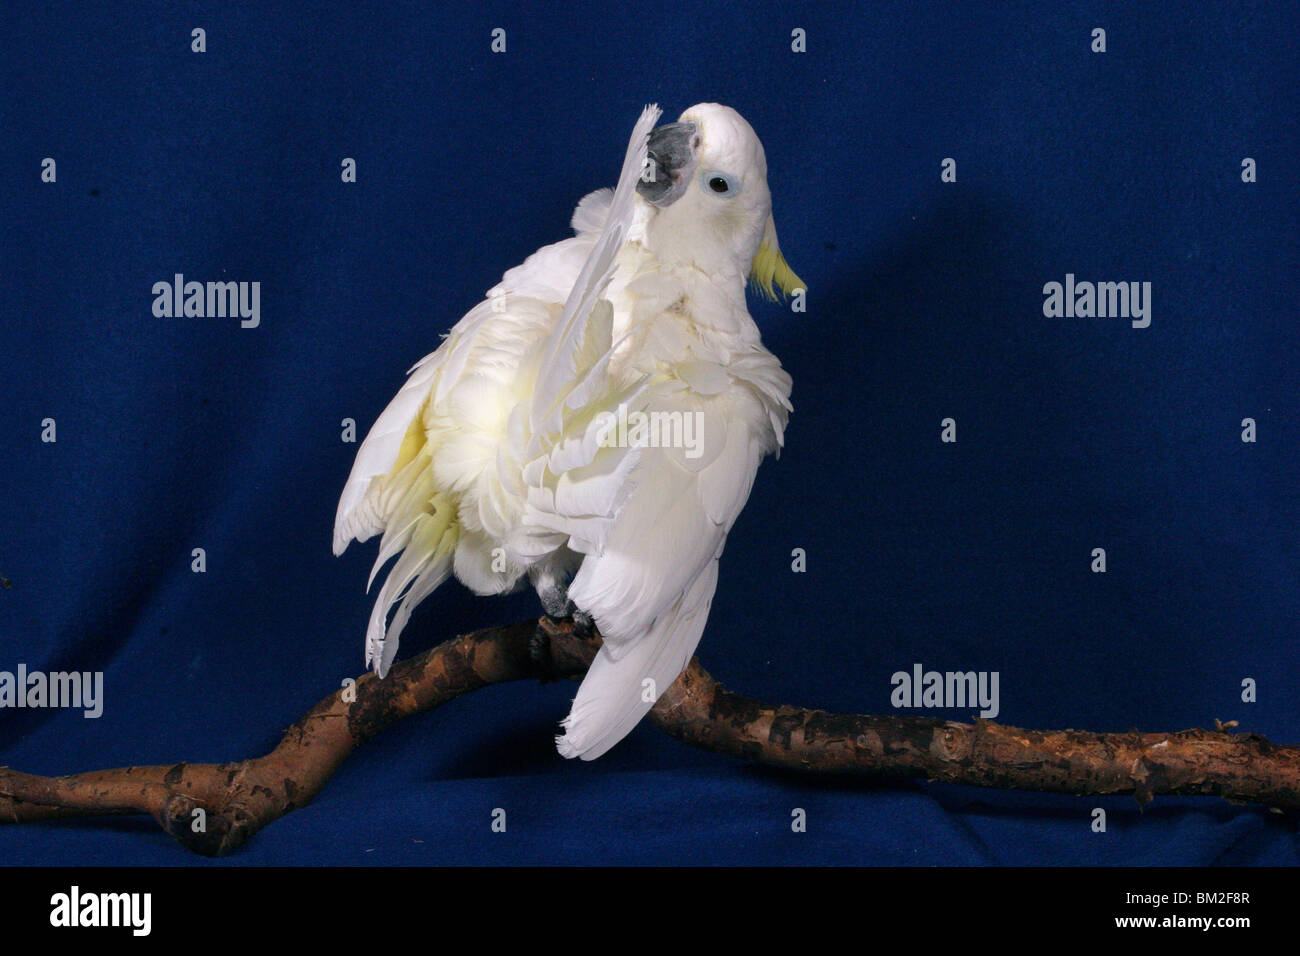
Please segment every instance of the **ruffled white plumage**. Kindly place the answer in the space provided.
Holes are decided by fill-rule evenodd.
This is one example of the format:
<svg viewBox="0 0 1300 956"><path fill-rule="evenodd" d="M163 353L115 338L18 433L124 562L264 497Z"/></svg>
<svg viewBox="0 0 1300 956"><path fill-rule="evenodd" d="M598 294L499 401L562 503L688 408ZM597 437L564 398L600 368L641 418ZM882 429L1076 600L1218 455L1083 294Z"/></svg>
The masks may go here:
<svg viewBox="0 0 1300 956"><path fill-rule="evenodd" d="M764 347L745 306L743 285L655 254L647 245L647 206L634 193L657 108L648 107L633 131L617 187L584 196L571 218L576 237L543 248L513 269L453 328L440 347L415 366L362 445L338 506L334 545L339 554L350 540L385 532L372 576L395 558L376 600L367 635L367 658L382 676L393 661L401 631L415 605L451 574L479 594L502 593L530 578L540 592L568 581L568 598L597 622L605 643L579 689L557 745L563 755L593 760L627 734L680 673L700 640L717 580L717 565L727 534L747 499L761 458L780 447L789 410L790 378ZM700 424L694 448L610 444L606 415L624 413L677 414Z"/></svg>

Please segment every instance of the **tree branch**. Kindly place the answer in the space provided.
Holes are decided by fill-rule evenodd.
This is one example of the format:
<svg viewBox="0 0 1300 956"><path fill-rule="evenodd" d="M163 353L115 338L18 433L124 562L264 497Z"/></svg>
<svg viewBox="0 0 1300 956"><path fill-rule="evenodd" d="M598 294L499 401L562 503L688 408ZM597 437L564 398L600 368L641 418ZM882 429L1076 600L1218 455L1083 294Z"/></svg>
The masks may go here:
<svg viewBox="0 0 1300 956"><path fill-rule="evenodd" d="M1142 805L1158 793L1211 795L1287 808L1300 808L1300 747L1274 745L1262 736L1195 729L1172 733L1099 734L1073 730L1033 731L983 721L967 724L933 718L850 715L758 702L727 691L694 660L654 706L648 718L663 731L688 744L772 767L877 778L910 777L987 787L1085 794L1134 794ZM348 690L331 693L288 730L271 754L235 763L131 767L44 778L0 767L0 822L17 823L91 814L148 813L183 846L205 855L228 854L269 823L311 801L350 753L394 721L436 707L484 685L518 680L580 678L599 648L599 636L581 636L570 624L545 618L463 635L395 666L382 682L369 673Z"/></svg>

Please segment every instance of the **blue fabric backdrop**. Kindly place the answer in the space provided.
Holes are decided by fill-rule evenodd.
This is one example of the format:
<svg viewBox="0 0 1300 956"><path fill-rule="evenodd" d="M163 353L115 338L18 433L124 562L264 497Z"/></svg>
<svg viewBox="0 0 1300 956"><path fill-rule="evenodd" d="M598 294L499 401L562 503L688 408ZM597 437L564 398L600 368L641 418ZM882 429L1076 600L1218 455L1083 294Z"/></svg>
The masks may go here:
<svg viewBox="0 0 1300 956"><path fill-rule="evenodd" d="M0 34L1 273L0 669L103 671L103 716L71 710L0 710L0 763L43 774L135 763L232 760L263 751L324 692L360 670L373 544L330 556L333 509L357 446L340 440L343 418L367 429L416 359L515 262L565 234L576 199L614 179L629 129L644 102L658 101L670 118L699 100L734 105L764 138L782 246L809 288L807 313L754 300L753 315L796 383L785 454L765 463L729 543L701 659L727 686L753 696L839 710L890 713L891 674L913 667L998 671L1002 721L1030 727L1172 730L1232 719L1281 743L1300 740L1296 359L1296 6L1292 4L552 4L129 4L11 6ZM347 764L314 804L272 826L226 863L1296 863L1294 819L1213 799L1078 798L924 785L856 786L767 772L677 744L646 725L595 764L562 762L551 745L573 686L494 686L390 730ZM188 856L146 819L0 828L0 863L210 863ZM155 317L152 286L174 276L261 282L260 326L242 329L237 319ZM486 601L448 584L418 612L402 650L409 655L456 633L537 613L533 597ZM1043 285L1078 280L1151 282L1151 323L1044 316ZM495 807L508 810L506 834L488 828ZM1106 834L1089 828L1096 806L1109 811ZM340 181L343 158L356 158L358 182ZM791 832L792 809L807 810L807 833ZM1107 573L1090 571L1095 547L1106 548ZM957 443L939 441L946 417L957 421ZM806 549L807 572L791 571L792 549ZM940 181L944 158L956 159L957 182ZM206 30L206 53L190 51L194 27ZM506 53L490 52L495 27L506 30ZM1242 419L1255 419L1258 441L1242 442ZM206 550L206 572L191 571L193 548Z"/></svg>

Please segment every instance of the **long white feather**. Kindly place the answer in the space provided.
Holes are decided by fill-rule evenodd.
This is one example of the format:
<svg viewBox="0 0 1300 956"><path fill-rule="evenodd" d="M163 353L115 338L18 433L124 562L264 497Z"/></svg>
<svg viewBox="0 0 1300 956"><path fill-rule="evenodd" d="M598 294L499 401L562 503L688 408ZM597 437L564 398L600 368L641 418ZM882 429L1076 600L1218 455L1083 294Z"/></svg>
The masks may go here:
<svg viewBox="0 0 1300 956"><path fill-rule="evenodd" d="M560 407L565 394L580 372L578 357L595 306L612 277L615 257L625 240L635 214L635 188L646 162L648 137L661 112L656 105L644 109L632 132L618 183L613 194L600 235L579 274L566 301L559 321L547 340L539 378L533 395L531 421L533 436L530 452L539 452L546 436L559 430Z"/></svg>

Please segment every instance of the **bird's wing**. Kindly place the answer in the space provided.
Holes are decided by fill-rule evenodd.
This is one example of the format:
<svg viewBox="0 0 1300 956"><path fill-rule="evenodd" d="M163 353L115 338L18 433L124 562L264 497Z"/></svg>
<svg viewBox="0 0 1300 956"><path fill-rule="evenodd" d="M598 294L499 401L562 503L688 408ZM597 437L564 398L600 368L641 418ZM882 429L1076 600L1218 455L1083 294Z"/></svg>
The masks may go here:
<svg viewBox="0 0 1300 956"><path fill-rule="evenodd" d="M421 359L408 373L407 381L378 418L361 444L337 506L333 542L334 554L341 555L352 540L364 541L384 528L384 517L380 494L383 478L397 473L414 454L413 444L421 439L411 429L445 357L444 349L440 348Z"/></svg>
<svg viewBox="0 0 1300 956"><path fill-rule="evenodd" d="M508 321L512 298L524 298L546 303L566 303L556 333L547 340L545 388L538 392L550 412L573 380L579 351L587 333L592 308L613 274L613 259L629 227L633 212L632 195L646 157L645 142L660 111L653 106L645 108L632 136L617 190L601 189L584 196L570 220L577 236L544 247L504 274L502 281L488 291L488 297L460 320L437 350L424 357L408 373L409 379L380 416L359 449L336 512L334 552L340 555L351 540L363 541L384 528L384 518L370 492L376 480L394 471L407 437L436 380L435 398L440 404L461 379L480 330L488 323L499 325ZM569 379L560 372L561 366L569 367Z"/></svg>
<svg viewBox="0 0 1300 956"><path fill-rule="evenodd" d="M572 218L576 237L542 248L506 274L485 300L460 319L439 348L412 367L407 381L376 422L359 449L335 516L334 551L340 555L350 542L384 532L371 583L384 564L397 557L376 600L367 634L367 658L383 676L395 655L400 633L415 606L453 571L474 590L485 594L507 589L523 570L513 565L505 575L489 570L493 540L515 532L528 496L521 479L525 447L532 437L530 410L542 355L561 355L577 369L588 369L608 347L608 302L591 323L591 309L612 273L612 260L623 232L635 178L620 192L598 191L582 199ZM565 543L565 535L552 529L534 528L523 534L531 549L512 556L520 560L541 556ZM645 139L659 111L647 108L634 136L638 176L645 153ZM561 340L546 333L566 321L573 334ZM548 402L562 401L565 382L554 381Z"/></svg>
<svg viewBox="0 0 1300 956"><path fill-rule="evenodd" d="M605 643L579 689L558 745L562 754L594 760L629 732L685 667L700 640L717 580L717 560L729 531L749 495L759 462L769 448L770 434L763 402L748 388L731 383L725 392L699 394L676 378L652 387L642 408L649 413L693 415L702 440L697 457L689 457L683 448L644 447L627 480L632 487L597 553L587 554L567 592L576 606L594 617Z"/></svg>
<svg viewBox="0 0 1300 956"><path fill-rule="evenodd" d="M559 315L560 304L507 291L476 306L452 330L438 349L418 363L362 443L337 508L334 551L341 554L350 541L383 534L369 584L396 558L377 596L367 632L367 660L386 673L411 610L453 572L476 593L500 593L511 589L525 570L516 563L499 566L492 551L521 519L527 496L520 477L525 436L510 426L528 406L529 383L535 376L540 346ZM563 544L561 535L554 533L539 545L539 554ZM549 257L552 265L566 258L585 261L570 248ZM526 280L533 274L528 269L514 278Z"/></svg>

